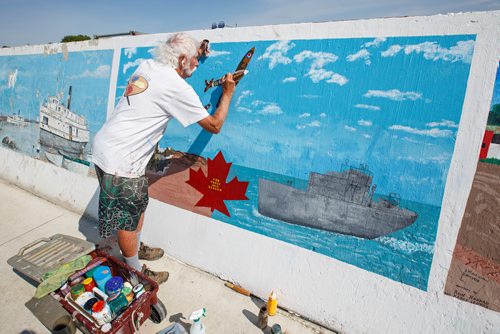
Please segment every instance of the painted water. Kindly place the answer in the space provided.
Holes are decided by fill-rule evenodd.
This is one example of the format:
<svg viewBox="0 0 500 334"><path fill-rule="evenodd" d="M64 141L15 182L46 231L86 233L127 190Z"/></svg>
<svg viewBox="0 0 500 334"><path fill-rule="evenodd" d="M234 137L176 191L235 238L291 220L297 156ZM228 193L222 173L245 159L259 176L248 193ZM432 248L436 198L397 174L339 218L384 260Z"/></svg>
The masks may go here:
<svg viewBox="0 0 500 334"><path fill-rule="evenodd" d="M435 239L440 211L439 207L401 199L400 206L419 213L417 221L409 227L386 236L370 240L291 224L264 216L258 213L258 179L263 178L291 186L305 191L309 181L245 167L232 164L228 181L237 176L239 181L249 181L247 192L248 201L224 201L231 214L231 218L214 210L213 218L241 228L290 243L309 250L329 256L423 290L427 289L428 278L431 266Z"/></svg>

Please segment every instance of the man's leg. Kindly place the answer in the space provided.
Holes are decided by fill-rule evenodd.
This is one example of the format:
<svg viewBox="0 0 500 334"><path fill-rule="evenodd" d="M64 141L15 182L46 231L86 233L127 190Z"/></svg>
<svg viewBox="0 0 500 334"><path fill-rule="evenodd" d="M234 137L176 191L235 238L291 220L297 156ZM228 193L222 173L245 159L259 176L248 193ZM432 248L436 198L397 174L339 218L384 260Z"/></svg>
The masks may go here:
<svg viewBox="0 0 500 334"><path fill-rule="evenodd" d="M137 228L135 231L117 230L118 241L119 247L122 253L125 258L127 264L140 271L142 268L139 262L138 251L138 233L142 228L144 217L144 213L142 213L139 220Z"/></svg>

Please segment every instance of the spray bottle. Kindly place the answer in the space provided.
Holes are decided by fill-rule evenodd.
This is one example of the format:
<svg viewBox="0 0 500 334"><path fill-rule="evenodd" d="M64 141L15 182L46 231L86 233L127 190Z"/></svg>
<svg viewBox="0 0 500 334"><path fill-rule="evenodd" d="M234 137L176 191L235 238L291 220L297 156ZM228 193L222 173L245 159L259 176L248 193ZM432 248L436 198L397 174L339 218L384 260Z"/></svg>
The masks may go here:
<svg viewBox="0 0 500 334"><path fill-rule="evenodd" d="M193 324L190 329L190 334L205 334L205 327L201 321L201 317L205 315L206 311L204 307L203 309L195 311L191 314L190 318L193 322Z"/></svg>

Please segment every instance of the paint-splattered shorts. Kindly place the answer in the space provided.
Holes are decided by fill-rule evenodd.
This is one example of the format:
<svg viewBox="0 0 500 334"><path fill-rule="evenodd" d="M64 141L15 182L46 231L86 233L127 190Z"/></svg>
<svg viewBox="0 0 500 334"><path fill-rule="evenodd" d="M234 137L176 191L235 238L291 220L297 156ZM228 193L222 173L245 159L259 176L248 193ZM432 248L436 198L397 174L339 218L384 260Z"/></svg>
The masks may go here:
<svg viewBox="0 0 500 334"><path fill-rule="evenodd" d="M96 172L100 187L98 217L99 215L99 231L101 237L106 238L112 235L113 231L120 230L133 231L137 229L138 223L141 215L145 210L148 204L149 199L148 194L148 179L144 176L137 178L129 178L112 175L106 173L96 166Z"/></svg>

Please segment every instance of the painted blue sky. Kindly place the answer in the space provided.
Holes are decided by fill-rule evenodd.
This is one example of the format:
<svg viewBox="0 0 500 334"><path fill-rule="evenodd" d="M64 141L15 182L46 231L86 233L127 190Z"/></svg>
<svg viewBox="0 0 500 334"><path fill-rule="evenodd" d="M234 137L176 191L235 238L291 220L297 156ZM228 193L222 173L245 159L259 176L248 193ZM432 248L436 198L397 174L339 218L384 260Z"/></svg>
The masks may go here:
<svg viewBox="0 0 500 334"><path fill-rule="evenodd" d="M398 192L405 199L440 206L461 113L473 50L475 36L427 36L423 37L272 41L241 43L224 43L212 45L213 53L189 80L205 104L216 101L218 90L203 93L203 81L233 70L247 51L255 45L255 54L248 68L249 73L239 84L233 99L229 116L221 133L215 136L200 134L200 127L192 126L184 129L177 123L170 124L165 137L160 143L162 147L170 146L178 150L191 151L198 146L203 149L201 156L212 157L221 149L227 160L240 165L304 179L313 171L322 173L337 170L347 158L352 164L367 163L372 171L380 193ZM142 59L150 58L149 48L123 49L118 81L117 97L121 96L127 79Z"/></svg>
<svg viewBox="0 0 500 334"><path fill-rule="evenodd" d="M71 110L87 118L91 132L96 132L102 125L106 118L109 84L113 54L112 50L101 51L71 52L65 60L64 54L41 55L7 56L0 57L0 115L6 115L19 112L24 117L33 120L38 120L40 104L46 100L48 96L58 96L66 103L70 84L72 88Z"/></svg>
<svg viewBox="0 0 500 334"><path fill-rule="evenodd" d="M499 68L497 69L496 78L494 86L494 90L493 93L491 106L493 106L497 104L500 104L500 62L499 64Z"/></svg>
<svg viewBox="0 0 500 334"><path fill-rule="evenodd" d="M439 14L458 12L495 10L500 9L500 2L496 0L385 0L374 1L357 0L343 1L319 0L299 1L277 0L233 1L228 0L210 1L193 0L188 2L177 0L164 1L160 0L151 0L143 2L128 0L115 0L101 1L97 0L75 1L54 0L48 1L24 0L0 0L0 5L2 16L2 28L0 32L0 44L13 46L29 44L43 44L51 42L58 42L66 35L86 34L90 36L126 32L134 30L146 33L156 33L203 29L209 29L214 22L225 21L226 25L232 27L290 23L330 21L352 19Z"/></svg>

